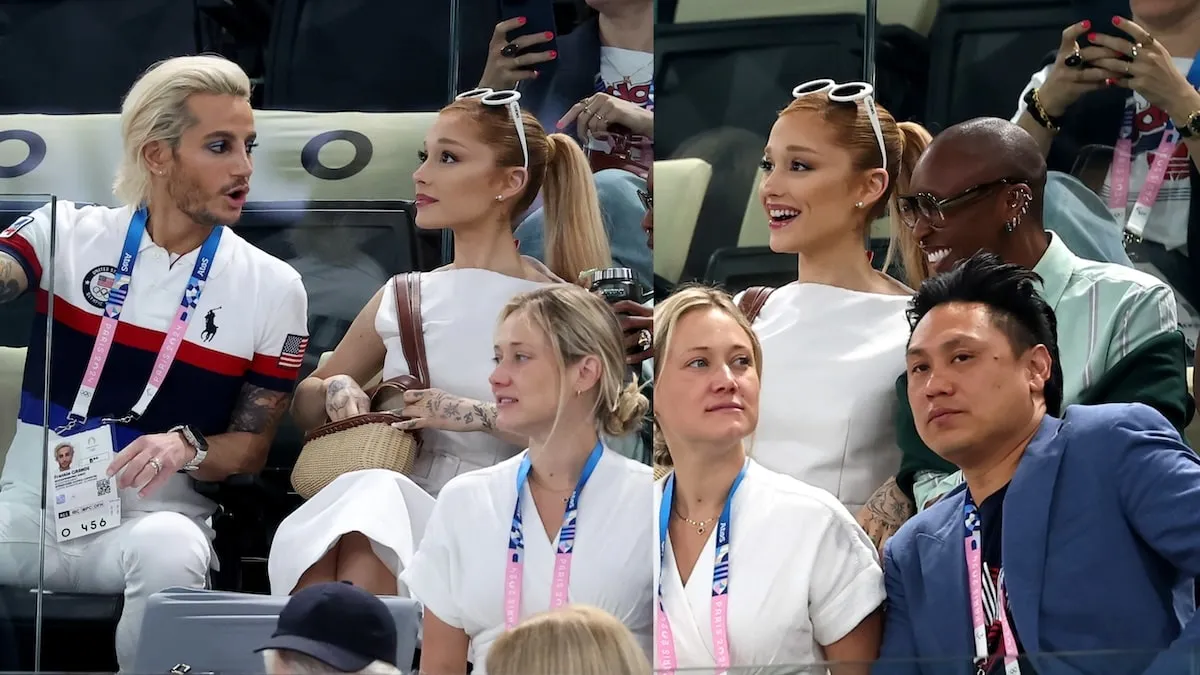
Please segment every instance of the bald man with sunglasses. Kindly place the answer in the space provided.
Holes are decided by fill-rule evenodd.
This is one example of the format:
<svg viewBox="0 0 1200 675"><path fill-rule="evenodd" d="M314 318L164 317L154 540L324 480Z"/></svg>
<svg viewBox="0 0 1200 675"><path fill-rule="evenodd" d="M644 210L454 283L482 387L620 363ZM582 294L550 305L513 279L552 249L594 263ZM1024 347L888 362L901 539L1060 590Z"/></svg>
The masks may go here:
<svg viewBox="0 0 1200 675"><path fill-rule="evenodd" d="M1177 324L1175 299L1170 287L1152 276L1126 266L1086 260L1074 254L1053 231L1053 223L1042 223L1047 167L1036 142L1025 130L1005 120L981 117L952 127L936 137L914 169L908 193L899 197L898 215L923 256L924 273L909 278L911 282L946 271L981 249L995 253L1005 261L1031 269L1042 278L1040 292L1056 313L1064 383L1064 405L1139 401L1160 411L1181 433L1195 412L1185 379L1189 352ZM961 482L961 472L927 448L917 434L907 396L907 374L896 383L900 402L896 434L904 456L895 484L922 511Z"/></svg>

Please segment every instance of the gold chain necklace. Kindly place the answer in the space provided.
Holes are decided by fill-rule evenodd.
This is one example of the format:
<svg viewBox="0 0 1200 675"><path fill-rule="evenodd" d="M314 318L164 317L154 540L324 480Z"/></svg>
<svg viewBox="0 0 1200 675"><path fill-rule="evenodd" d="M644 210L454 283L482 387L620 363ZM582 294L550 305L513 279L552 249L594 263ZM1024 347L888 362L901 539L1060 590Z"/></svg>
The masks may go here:
<svg viewBox="0 0 1200 675"><path fill-rule="evenodd" d="M707 526L717 519L717 516L701 521L692 520L682 515L676 507L674 510L676 516L697 529L697 534L701 535L705 534L706 528Z"/></svg>
<svg viewBox="0 0 1200 675"><path fill-rule="evenodd" d="M574 488L569 488L565 490L554 489L548 486L543 483L531 473L530 476L531 482L535 483L544 490L552 494L560 495L564 492L570 493L574 491ZM568 496L561 497L561 501L564 503L569 503L569 493Z"/></svg>

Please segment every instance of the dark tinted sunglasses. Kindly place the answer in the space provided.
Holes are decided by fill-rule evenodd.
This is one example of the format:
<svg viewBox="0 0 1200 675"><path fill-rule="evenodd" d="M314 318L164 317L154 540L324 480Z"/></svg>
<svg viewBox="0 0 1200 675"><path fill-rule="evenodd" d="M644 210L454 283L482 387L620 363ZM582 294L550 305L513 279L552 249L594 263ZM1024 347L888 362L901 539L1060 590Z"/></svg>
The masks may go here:
<svg viewBox="0 0 1200 675"><path fill-rule="evenodd" d="M946 199L940 199L929 193L920 193L897 197L898 215L902 223L910 229L914 229L919 221L924 219L932 229L937 230L944 227L945 210L955 207L967 202L973 198L997 187L1007 185L1024 184L1024 180L1012 178L1003 178L998 180L976 185Z"/></svg>

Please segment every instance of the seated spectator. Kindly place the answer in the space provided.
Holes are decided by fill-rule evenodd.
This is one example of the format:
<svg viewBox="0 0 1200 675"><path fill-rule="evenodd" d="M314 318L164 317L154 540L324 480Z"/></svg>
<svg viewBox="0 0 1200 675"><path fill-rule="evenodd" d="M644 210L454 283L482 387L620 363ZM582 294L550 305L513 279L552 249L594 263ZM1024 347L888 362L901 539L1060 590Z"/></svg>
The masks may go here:
<svg viewBox="0 0 1200 675"><path fill-rule="evenodd" d="M550 37L540 32L508 39L508 33L522 28L518 18L498 23L488 50L488 61L479 86L505 90L521 82L523 102L547 129L572 130L590 156L606 230L616 263L634 269L645 288L653 288L652 255L636 232L642 209L636 196L653 161L653 0L587 0L598 13L564 36L556 36L556 51L544 49ZM540 207L525 217L516 233L522 253L543 260L545 213Z"/></svg>
<svg viewBox="0 0 1200 675"><path fill-rule="evenodd" d="M267 675L321 675L333 672L361 675L401 675L401 669L397 667L398 637L396 623L387 606L375 596L346 582L315 585L293 595L281 612L273 635L258 651L263 653L264 668Z"/></svg>
<svg viewBox="0 0 1200 675"><path fill-rule="evenodd" d="M983 118L953 126L936 137L913 171L910 193L899 200L899 213L906 228L902 235L914 239L925 258L905 265L917 274L909 283L918 283L926 266L934 273L949 270L956 263L982 249L1039 274L1041 295L1059 317L1064 405L1139 401L1159 410L1177 429L1184 429L1194 414L1186 383L1186 345L1176 323L1175 302L1170 287L1150 275L1122 265L1093 262L1075 256L1055 233L1046 231L1043 218L1046 166L1034 140L1023 130L1006 120ZM904 457L897 479L899 487L922 510L961 481L961 473L922 444L906 401L905 375L895 385L901 403L897 435Z"/></svg>
<svg viewBox="0 0 1200 675"><path fill-rule="evenodd" d="M1194 662L1200 623L1194 619L1193 579L1200 574L1200 531L1194 524L1200 508L1200 461L1161 414L1143 403L1063 406L1065 382L1058 358L1056 314L1039 293L1035 271L980 252L950 271L924 282L911 305L907 392L921 438L942 458L963 470L967 482L909 521L885 546L884 562L887 591L884 637L876 674L964 672L966 659L974 659L976 673L1001 674L1019 665L1020 672L1121 675L1186 672Z"/></svg>
<svg viewBox="0 0 1200 675"><path fill-rule="evenodd" d="M928 132L913 122L897 122L884 107L873 104L871 84L814 80L793 89L794 100L777 116L764 151L758 196L769 221L771 251L798 254L798 281L775 289L751 289L736 298L763 345L763 412L754 440L755 459L764 466L834 494L873 536L881 538L900 525L868 500L895 473L900 461L892 420L896 404L890 381L902 369L906 328L903 311L913 290L873 268L864 245L870 224L884 215L894 194L905 189L911 169L930 139Z"/></svg>
<svg viewBox="0 0 1200 675"><path fill-rule="evenodd" d="M582 23L566 36L555 36L557 51L546 51L543 47L552 37L541 33L522 35L509 41L508 34L524 25L520 17L497 23L489 48L489 56L479 86L497 89L511 88L522 81L527 106L546 128L566 129L572 127L591 152L608 154L612 149L606 134L613 125L620 125L637 137L648 140L653 137L654 0L587 0L587 5L597 11L597 16ZM548 77L540 77L539 65L554 61ZM639 158L638 163L648 168L653 162L652 155ZM635 146L650 149L644 142L635 140ZM594 160L593 165L619 162Z"/></svg>
<svg viewBox="0 0 1200 675"><path fill-rule="evenodd" d="M306 344L306 298L300 276L283 262L255 249L227 225L238 221L249 189L255 134L248 76L236 65L216 56L174 58L152 67L134 85L124 101L121 116L124 152L114 192L126 206L110 208L59 201L18 220L0 235L0 300L7 301L28 290L36 290L38 311L28 348L18 426L0 480L0 584L35 587L39 577L40 538L45 535L45 585L49 590L125 594L116 636L117 657L123 672L132 667L147 597L168 587L204 588L212 559L208 520L216 506L194 490L193 481L220 481L234 473L254 473L263 467L277 424L286 409ZM64 438L74 447L75 467L43 484L43 469ZM54 358L49 401L43 401L46 330L50 330ZM51 222L57 230L57 255L50 279ZM44 534L40 525L43 502L55 511ZM53 325L46 327L49 288L55 288ZM53 432L44 446L43 423ZM77 487L95 485L89 496Z"/></svg>
<svg viewBox="0 0 1200 675"><path fill-rule="evenodd" d="M408 430L421 430L422 445L409 477L384 469L361 470L342 475L285 519L277 530L268 560L272 593L287 594L316 583L345 579L382 596L399 594L398 574L411 562L415 544L408 529L395 526L409 507L405 495L412 482L434 497L453 476L508 460L528 444L528 438L500 430L495 423L497 411L488 383L495 318L515 295L563 280L535 260L521 256L512 242L512 223L545 184L554 224L551 262L568 275L611 264L586 163L580 148L564 134L546 134L528 113L516 119L507 106L486 105L477 97L466 97L444 108L427 134L422 164L415 173L418 228L451 230L454 240L454 262L420 278L420 302L431 389L407 391L403 399L388 403L410 419L402 424ZM304 430L369 411L369 400L362 387L382 370L385 381L408 374L394 289L389 281L362 310L330 358L297 388L293 417ZM517 123L524 125L524 136L517 135Z"/></svg>
<svg viewBox="0 0 1200 675"><path fill-rule="evenodd" d="M651 675L649 661L632 634L619 620L606 612L592 607L573 605L533 616L497 639L488 653L487 670L492 675Z"/></svg>
<svg viewBox="0 0 1200 675"><path fill-rule="evenodd" d="M650 520L652 472L648 466L620 456L606 446L603 436L622 436L639 427L649 404L633 383L623 385L626 369L619 325L611 309L598 297L575 286L561 285L534 290L514 298L501 313L495 340L495 367L489 380L498 405L497 426L529 439L529 449L499 464L455 477L442 490L412 563L400 578L424 609L421 671L429 675L459 675L473 662L475 674L483 675L492 643L524 617L573 602L593 605L614 615L632 632L649 655L653 618Z"/></svg>
<svg viewBox="0 0 1200 675"><path fill-rule="evenodd" d="M1200 148L1200 60L1194 59L1200 46L1200 0L1132 0L1125 6L1134 20L1112 15L1109 35L1085 20L1065 27L1055 53L1031 78L1020 96L1012 120L1032 135L1051 169L1075 172L1103 199L1123 231L1133 234L1127 252L1138 268L1172 285L1178 316L1192 350L1200 325L1200 280L1193 261L1200 259L1200 200L1197 160ZM1160 152L1170 158L1153 180L1154 159ZM1128 154L1096 149L1127 145Z"/></svg>
<svg viewBox="0 0 1200 675"><path fill-rule="evenodd" d="M655 464L674 467L655 487L655 513L658 530L656 667L664 672L710 671L771 672L776 668L830 661L842 663L838 674L863 673L878 654L884 593L881 572L871 540L837 499L824 490L765 468L746 456L745 439L754 436L758 419L762 350L755 332L725 292L694 286L675 293L656 308L656 423L659 430Z"/></svg>

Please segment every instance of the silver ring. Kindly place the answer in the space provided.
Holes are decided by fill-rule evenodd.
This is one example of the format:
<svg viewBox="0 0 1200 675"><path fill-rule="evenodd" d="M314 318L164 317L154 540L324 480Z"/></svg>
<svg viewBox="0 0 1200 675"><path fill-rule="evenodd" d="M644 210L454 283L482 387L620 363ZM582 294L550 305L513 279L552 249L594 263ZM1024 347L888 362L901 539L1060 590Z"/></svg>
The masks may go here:
<svg viewBox="0 0 1200 675"><path fill-rule="evenodd" d="M148 463L155 471L156 474L161 472L163 465L161 461L157 458L151 458Z"/></svg>
<svg viewBox="0 0 1200 675"><path fill-rule="evenodd" d="M642 329L639 333L638 342L639 346L645 348L649 348L652 342L652 338L648 330Z"/></svg>
<svg viewBox="0 0 1200 675"><path fill-rule="evenodd" d="M1143 47L1142 43L1137 43L1132 46L1131 53L1131 59L1136 60L1138 56L1139 50Z"/></svg>

